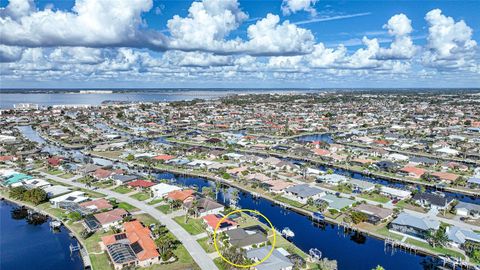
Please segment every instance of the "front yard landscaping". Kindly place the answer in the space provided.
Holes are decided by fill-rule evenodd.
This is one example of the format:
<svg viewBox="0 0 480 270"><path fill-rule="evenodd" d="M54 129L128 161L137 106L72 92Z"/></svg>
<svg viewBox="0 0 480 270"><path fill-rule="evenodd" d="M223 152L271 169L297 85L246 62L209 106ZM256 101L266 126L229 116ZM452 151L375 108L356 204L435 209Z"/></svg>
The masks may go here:
<svg viewBox="0 0 480 270"><path fill-rule="evenodd" d="M140 192L130 196L131 197L137 200L142 201L146 200L150 198L150 194L145 192Z"/></svg>
<svg viewBox="0 0 480 270"><path fill-rule="evenodd" d="M125 194L133 191L133 190L125 186L119 186L113 189L112 190L116 192L121 194Z"/></svg>
<svg viewBox="0 0 480 270"><path fill-rule="evenodd" d="M205 232L204 225L202 219L199 219L189 218L187 223L185 223L185 216L178 216L180 217L175 217L174 220L188 232L192 235L196 235Z"/></svg>

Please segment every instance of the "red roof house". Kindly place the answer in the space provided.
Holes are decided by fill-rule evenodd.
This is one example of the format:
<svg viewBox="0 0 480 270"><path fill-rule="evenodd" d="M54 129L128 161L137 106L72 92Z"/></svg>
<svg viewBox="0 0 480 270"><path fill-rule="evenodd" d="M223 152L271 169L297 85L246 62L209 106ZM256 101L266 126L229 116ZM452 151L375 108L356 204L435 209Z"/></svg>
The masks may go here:
<svg viewBox="0 0 480 270"><path fill-rule="evenodd" d="M94 175L95 178L100 179L105 179L111 176L113 172L112 171L100 168L96 170L93 175Z"/></svg>
<svg viewBox="0 0 480 270"><path fill-rule="evenodd" d="M152 158L155 160L167 161L175 158L175 156L169 155L159 155Z"/></svg>
<svg viewBox="0 0 480 270"><path fill-rule="evenodd" d="M403 168L400 171L408 174L408 176L419 179L419 178L423 177L421 176L427 172L425 169L419 168L412 166L407 166Z"/></svg>
<svg viewBox="0 0 480 270"><path fill-rule="evenodd" d="M62 160L60 157L49 157L47 161L49 165L53 166L57 166L60 165L60 164Z"/></svg>
<svg viewBox="0 0 480 270"><path fill-rule="evenodd" d="M113 207L109 202L109 201L103 198L100 198L100 199L89 201L82 203L78 204L81 206L87 208L93 209L97 211L105 210L108 209L112 209Z"/></svg>
<svg viewBox="0 0 480 270"><path fill-rule="evenodd" d="M171 200L177 200L183 202L190 199L193 199L195 191L194 193L194 191L190 189L185 189L187 190L178 190L172 191L167 194L167 198Z"/></svg>
<svg viewBox="0 0 480 270"><path fill-rule="evenodd" d="M219 215L214 214L210 214L208 215L207 215L202 218L203 220L207 225L207 229L211 232L213 232L217 226L220 221L223 217ZM227 218L222 221L222 222L219 226L217 232L220 232L228 230L237 228L239 225L235 222Z"/></svg>
<svg viewBox="0 0 480 270"><path fill-rule="evenodd" d="M134 180L136 181L129 182L128 185L135 188L148 188L155 185L156 184L150 181L142 180Z"/></svg>

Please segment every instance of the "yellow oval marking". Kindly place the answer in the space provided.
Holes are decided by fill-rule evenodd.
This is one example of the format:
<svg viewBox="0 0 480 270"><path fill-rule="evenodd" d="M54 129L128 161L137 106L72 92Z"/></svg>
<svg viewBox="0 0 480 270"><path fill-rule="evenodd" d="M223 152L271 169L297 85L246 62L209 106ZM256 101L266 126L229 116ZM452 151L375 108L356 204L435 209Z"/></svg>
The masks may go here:
<svg viewBox="0 0 480 270"><path fill-rule="evenodd" d="M248 268L256 266L262 263L268 259L272 254L275 248L276 240L276 233L274 228L272 224L268 218L266 216L259 212L255 210L247 209L240 209L232 211L223 217L218 223L214 231L213 236L214 245L215 249L219 255L223 260L231 265L242 268ZM241 214L243 212L248 212L253 213L259 215L265 219L269 225L273 233L273 242L271 246L272 246L268 254L261 260L255 263L247 265L244 265L236 264L230 261L223 256L219 250L216 239L217 231L221 223L229 216L236 213L240 213ZM267 235L268 237L268 232Z"/></svg>

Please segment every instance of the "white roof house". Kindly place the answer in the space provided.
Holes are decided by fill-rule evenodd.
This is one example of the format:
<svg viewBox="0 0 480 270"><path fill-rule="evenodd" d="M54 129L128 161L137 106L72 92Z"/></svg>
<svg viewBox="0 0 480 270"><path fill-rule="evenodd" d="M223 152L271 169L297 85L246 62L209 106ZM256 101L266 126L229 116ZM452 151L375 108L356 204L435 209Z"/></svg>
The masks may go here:
<svg viewBox="0 0 480 270"><path fill-rule="evenodd" d="M459 154L459 150L458 152L457 150L446 147L443 148L435 150L437 151L435 152L438 152L449 155L457 155Z"/></svg>
<svg viewBox="0 0 480 270"><path fill-rule="evenodd" d="M48 198L52 198L69 192L71 191L71 189L65 186L57 185L53 185L55 186L49 186L43 187L44 190L47 194Z"/></svg>
<svg viewBox="0 0 480 270"><path fill-rule="evenodd" d="M167 184L163 183L158 183L160 184L155 185L149 188L152 190L154 199L155 198L161 198L167 195L169 192L177 190L181 190L181 188L177 186Z"/></svg>
<svg viewBox="0 0 480 270"><path fill-rule="evenodd" d="M39 188L47 186L51 186L51 185L48 181L41 179L31 179L23 181L24 183L24 185L34 188Z"/></svg>
<svg viewBox="0 0 480 270"><path fill-rule="evenodd" d="M337 185L344 182L348 182L346 181L348 180L346 176L337 174L326 174L318 177L318 181L333 185Z"/></svg>
<svg viewBox="0 0 480 270"><path fill-rule="evenodd" d="M409 157L405 155L394 153L389 155L389 159L399 161L408 161L409 159Z"/></svg>
<svg viewBox="0 0 480 270"><path fill-rule="evenodd" d="M69 202L80 203L88 200L89 198L84 196L85 194L84 192L80 191L75 191L70 193L51 199L50 198L50 203L56 207L58 207L58 204L61 202Z"/></svg>
<svg viewBox="0 0 480 270"><path fill-rule="evenodd" d="M381 189L381 193L394 197L398 198L403 199L409 198L411 196L411 192L406 190L397 189L385 186L382 186Z"/></svg>

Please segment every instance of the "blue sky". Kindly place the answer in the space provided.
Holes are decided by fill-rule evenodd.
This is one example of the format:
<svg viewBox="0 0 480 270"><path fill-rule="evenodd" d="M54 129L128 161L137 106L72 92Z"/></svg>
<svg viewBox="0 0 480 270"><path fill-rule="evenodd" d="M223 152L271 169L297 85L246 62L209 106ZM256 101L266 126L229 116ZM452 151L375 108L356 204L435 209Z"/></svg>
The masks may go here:
<svg viewBox="0 0 480 270"><path fill-rule="evenodd" d="M480 9L480 1L326 1L316 0L248 1L236 0L172 1L150 0L114 1L110 0L44 1L12 0L0 2L0 55L1 87L259 87L292 87L305 88L338 87L474 87L480 85L479 40L480 19L477 14Z"/></svg>

